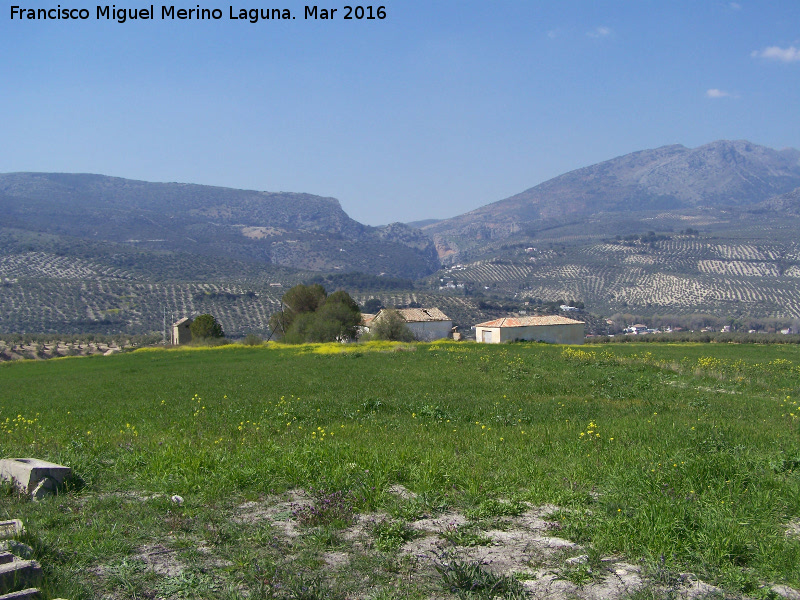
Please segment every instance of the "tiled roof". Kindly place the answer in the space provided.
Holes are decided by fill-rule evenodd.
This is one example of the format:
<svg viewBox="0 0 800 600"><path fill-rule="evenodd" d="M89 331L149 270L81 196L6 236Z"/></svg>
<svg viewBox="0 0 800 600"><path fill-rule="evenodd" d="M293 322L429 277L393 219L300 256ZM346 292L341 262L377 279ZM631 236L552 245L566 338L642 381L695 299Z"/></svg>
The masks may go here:
<svg viewBox="0 0 800 600"><path fill-rule="evenodd" d="M446 321L452 320L444 313L439 309L434 307L432 308L419 308L399 309L398 311L405 320L407 322L423 322Z"/></svg>
<svg viewBox="0 0 800 600"><path fill-rule="evenodd" d="M506 317L482 323L476 325L476 327L485 327L489 328L506 327L521 327L530 326L559 325L582 324L584 322L571 319L561 316L528 316L526 317Z"/></svg>
<svg viewBox="0 0 800 600"><path fill-rule="evenodd" d="M377 314L363 313L360 315L362 316L362 320L361 322L362 326L369 326L374 319L376 315Z"/></svg>
<svg viewBox="0 0 800 600"><path fill-rule="evenodd" d="M179 326L183 324L189 322L190 324L193 320L187 317L184 317L179 320L172 325L175 326Z"/></svg>
<svg viewBox="0 0 800 600"><path fill-rule="evenodd" d="M403 317L405 321L409 323L414 322L425 322L448 321L452 320L438 308L432 307L434 308L420 308L396 309L399 314Z"/></svg>

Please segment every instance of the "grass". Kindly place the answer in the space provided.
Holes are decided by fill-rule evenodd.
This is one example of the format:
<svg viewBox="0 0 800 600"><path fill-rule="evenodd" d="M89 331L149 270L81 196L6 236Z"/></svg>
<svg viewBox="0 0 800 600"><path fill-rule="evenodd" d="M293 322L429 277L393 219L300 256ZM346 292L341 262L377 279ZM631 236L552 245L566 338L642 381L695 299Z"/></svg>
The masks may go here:
<svg viewBox="0 0 800 600"><path fill-rule="evenodd" d="M0 518L22 518L28 527L24 538L45 568L45 597L94 598L103 590L120 598L142 597L160 585L174 597L290 597L311 593L343 598L358 592L387 597L397 584L425 598L425 588L397 558L395 548L406 539L405 521L449 508L479 520L520 513L527 503L557 505L558 535L591 547L593 553L622 555L675 573L688 571L735 592L755 594L766 581L800 587L800 540L785 535L786 524L800 516L800 348L794 346L704 345L691 344L576 348L534 344L490 345L442 344L284 347L273 344L185 350L150 350L106 357L74 358L0 364L0 456L32 456L71 466L77 477L61 495L35 504L1 488ZM363 556L334 576L320 580L322 553L345 543L337 531L368 510L393 514L372 536L386 541L387 554ZM294 509L303 534L290 542L261 521L241 519L242 507L298 488L309 491L309 507ZM157 578L134 559L163 539L171 552L148 559L162 561L165 575ZM401 503L386 490L399 483L419 496ZM186 500L180 507L169 500L176 493Z"/></svg>

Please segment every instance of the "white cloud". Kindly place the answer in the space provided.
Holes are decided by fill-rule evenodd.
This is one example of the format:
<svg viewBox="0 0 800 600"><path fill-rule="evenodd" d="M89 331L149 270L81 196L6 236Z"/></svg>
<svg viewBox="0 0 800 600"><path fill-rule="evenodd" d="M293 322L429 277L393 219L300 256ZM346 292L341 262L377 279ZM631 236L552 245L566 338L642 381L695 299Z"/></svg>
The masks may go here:
<svg viewBox="0 0 800 600"><path fill-rule="evenodd" d="M719 89L714 88L706 90L706 96L709 98L719 98L730 97L731 95L730 93Z"/></svg>
<svg viewBox="0 0 800 600"><path fill-rule="evenodd" d="M800 50L794 46L791 46L784 49L777 46L771 46L759 51L752 51L751 56L755 58L762 58L771 60L775 60L783 62L800 62Z"/></svg>
<svg viewBox="0 0 800 600"><path fill-rule="evenodd" d="M559 34L558 30L551 30L547 32L547 34L548 38L553 39L555 39Z"/></svg>
<svg viewBox="0 0 800 600"><path fill-rule="evenodd" d="M600 38L608 36L613 32L610 28L603 26L599 26L593 30L587 33L587 36L595 38Z"/></svg>
<svg viewBox="0 0 800 600"><path fill-rule="evenodd" d="M730 1L729 6L731 9L736 11L741 10L741 5L737 2L731 2Z"/></svg>

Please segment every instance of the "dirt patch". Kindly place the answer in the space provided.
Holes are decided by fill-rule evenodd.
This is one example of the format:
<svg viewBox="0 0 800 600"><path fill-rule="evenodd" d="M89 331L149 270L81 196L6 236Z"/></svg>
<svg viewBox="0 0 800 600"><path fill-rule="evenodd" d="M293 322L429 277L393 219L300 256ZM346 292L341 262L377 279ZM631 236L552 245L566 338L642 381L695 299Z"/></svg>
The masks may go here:
<svg viewBox="0 0 800 600"><path fill-rule="evenodd" d="M666 586L662 580L621 556L597 557L593 550L557 536L562 527L551 517L561 509L555 505L531 506L522 514L471 521L461 512L452 511L403 523L415 532L414 538L388 550L384 539L376 540L376 524L401 521L383 512L352 514L352 524L342 529L327 530L325 524L312 527L298 522L297 513L314 505L315 499L301 489L282 494L242 503L232 509L228 517L246 539L251 528L255 533L248 543L248 561L261 563L256 580L276 591L297 587L297 594L322 586L317 597L325 597L325 590L339 589L337 597L363 599L410 591L414 597L455 598L443 589L443 571L467 567L499 577L512 579L531 599L566 600L622 600L642 590L647 597L669 597L678 600L690 600L723 595L722 590L697 579L691 574L674 574ZM97 567L90 572L102 580L114 581L126 569L164 578L181 578L182 584L192 580L188 575L200 573L196 581L225 580L222 574L241 563L238 554L230 554L230 547L197 539L195 548L178 548L177 540L170 536L141 548L121 563ZM783 597L800 600L800 592L785 586L773 586L773 591ZM395 485L390 492L404 499L414 499L411 491ZM787 534L800 535L800 520L787 525ZM132 494L124 498L136 501L150 499L146 494ZM267 536L259 537L258 530L268 530ZM258 554L260 546L266 554Z"/></svg>
<svg viewBox="0 0 800 600"><path fill-rule="evenodd" d="M800 537L800 520L794 520L789 522L786 526L785 533L788 537Z"/></svg>
<svg viewBox="0 0 800 600"><path fill-rule="evenodd" d="M283 536L290 539L300 536L299 525L294 516L299 509L312 505L312 499L302 490L292 490L282 497L271 497L259 502L251 501L238 506L232 519L235 523L253 523L261 521L267 521Z"/></svg>
<svg viewBox="0 0 800 600"><path fill-rule="evenodd" d="M408 500L412 499L417 498L417 494L409 490L404 486L400 484L396 484L389 487L386 491L404 500Z"/></svg>
<svg viewBox="0 0 800 600"><path fill-rule="evenodd" d="M186 567L179 559L177 550L164 545L150 545L142 547L140 553L132 558L144 562L148 569L162 576L175 577L181 574Z"/></svg>

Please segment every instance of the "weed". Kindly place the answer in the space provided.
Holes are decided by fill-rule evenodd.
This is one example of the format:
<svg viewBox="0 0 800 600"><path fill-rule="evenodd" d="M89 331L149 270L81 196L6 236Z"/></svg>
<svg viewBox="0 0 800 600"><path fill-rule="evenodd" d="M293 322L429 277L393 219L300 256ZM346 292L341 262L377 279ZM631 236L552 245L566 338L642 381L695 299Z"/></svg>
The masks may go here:
<svg viewBox="0 0 800 600"><path fill-rule="evenodd" d="M403 502L399 502L392 507L391 514L400 519L413 521L434 516L440 514L448 509L449 505L444 495L438 493L428 492L424 492L413 499Z"/></svg>
<svg viewBox="0 0 800 600"><path fill-rule="evenodd" d="M527 597L524 589L516 578L496 574L486 569L480 564L476 562L467 562L456 560L445 562L437 562L434 567L441 576L443 588L463 600L493 600L497 598L508 600L521 600Z"/></svg>
<svg viewBox="0 0 800 600"><path fill-rule="evenodd" d="M326 548L330 548L338 546L341 542L340 537L336 529L329 527L318 527L309 533L305 538L311 547Z"/></svg>
<svg viewBox="0 0 800 600"><path fill-rule="evenodd" d="M791 457L782 456L770 462L770 466L775 473L792 473L796 471L800 468L800 456L795 455Z"/></svg>
<svg viewBox="0 0 800 600"><path fill-rule="evenodd" d="M602 579L607 574L607 568L603 565L600 554L594 549L590 547L585 554L567 559L558 570L557 574L557 578L566 580L578 586L582 586L589 582Z"/></svg>
<svg viewBox="0 0 800 600"><path fill-rule="evenodd" d="M479 506L466 512L466 517L472 520L485 519L493 517L508 516L518 516L525 512L528 508L526 503L519 501L511 501L511 502L493 499L489 499L480 503Z"/></svg>
<svg viewBox="0 0 800 600"><path fill-rule="evenodd" d="M441 422L445 421L450 418L446 412L437 405L424 405L416 411L417 417L425 419L429 419Z"/></svg>
<svg viewBox="0 0 800 600"><path fill-rule="evenodd" d="M353 506L353 497L351 493L342 491L328 491L322 487L308 491L313 496L313 504L306 506L302 506L293 512L294 518L301 524L307 526L313 526L336 525L344 527L351 523L354 517Z"/></svg>
<svg viewBox="0 0 800 600"><path fill-rule="evenodd" d="M492 540L473 525L458 526L453 524L448 524L446 528L442 533L442 537L454 545L464 547L487 546L492 544Z"/></svg>
<svg viewBox="0 0 800 600"><path fill-rule="evenodd" d="M203 573L185 572L178 575L164 577L156 586L156 590L161 594L168 597L189 598L195 598L199 600L208 597L209 592L214 592L218 590L220 586L210 575Z"/></svg>
<svg viewBox="0 0 800 600"><path fill-rule="evenodd" d="M264 580L264 597L279 600L335 600L341 597L340 593L330 585L326 578L320 575L315 575L302 571L296 572L285 570L276 570L273 575Z"/></svg>
<svg viewBox="0 0 800 600"><path fill-rule="evenodd" d="M380 520L375 523L372 528L372 532L375 547L385 552L391 551L396 549L406 542L416 538L419 533L402 521Z"/></svg>

